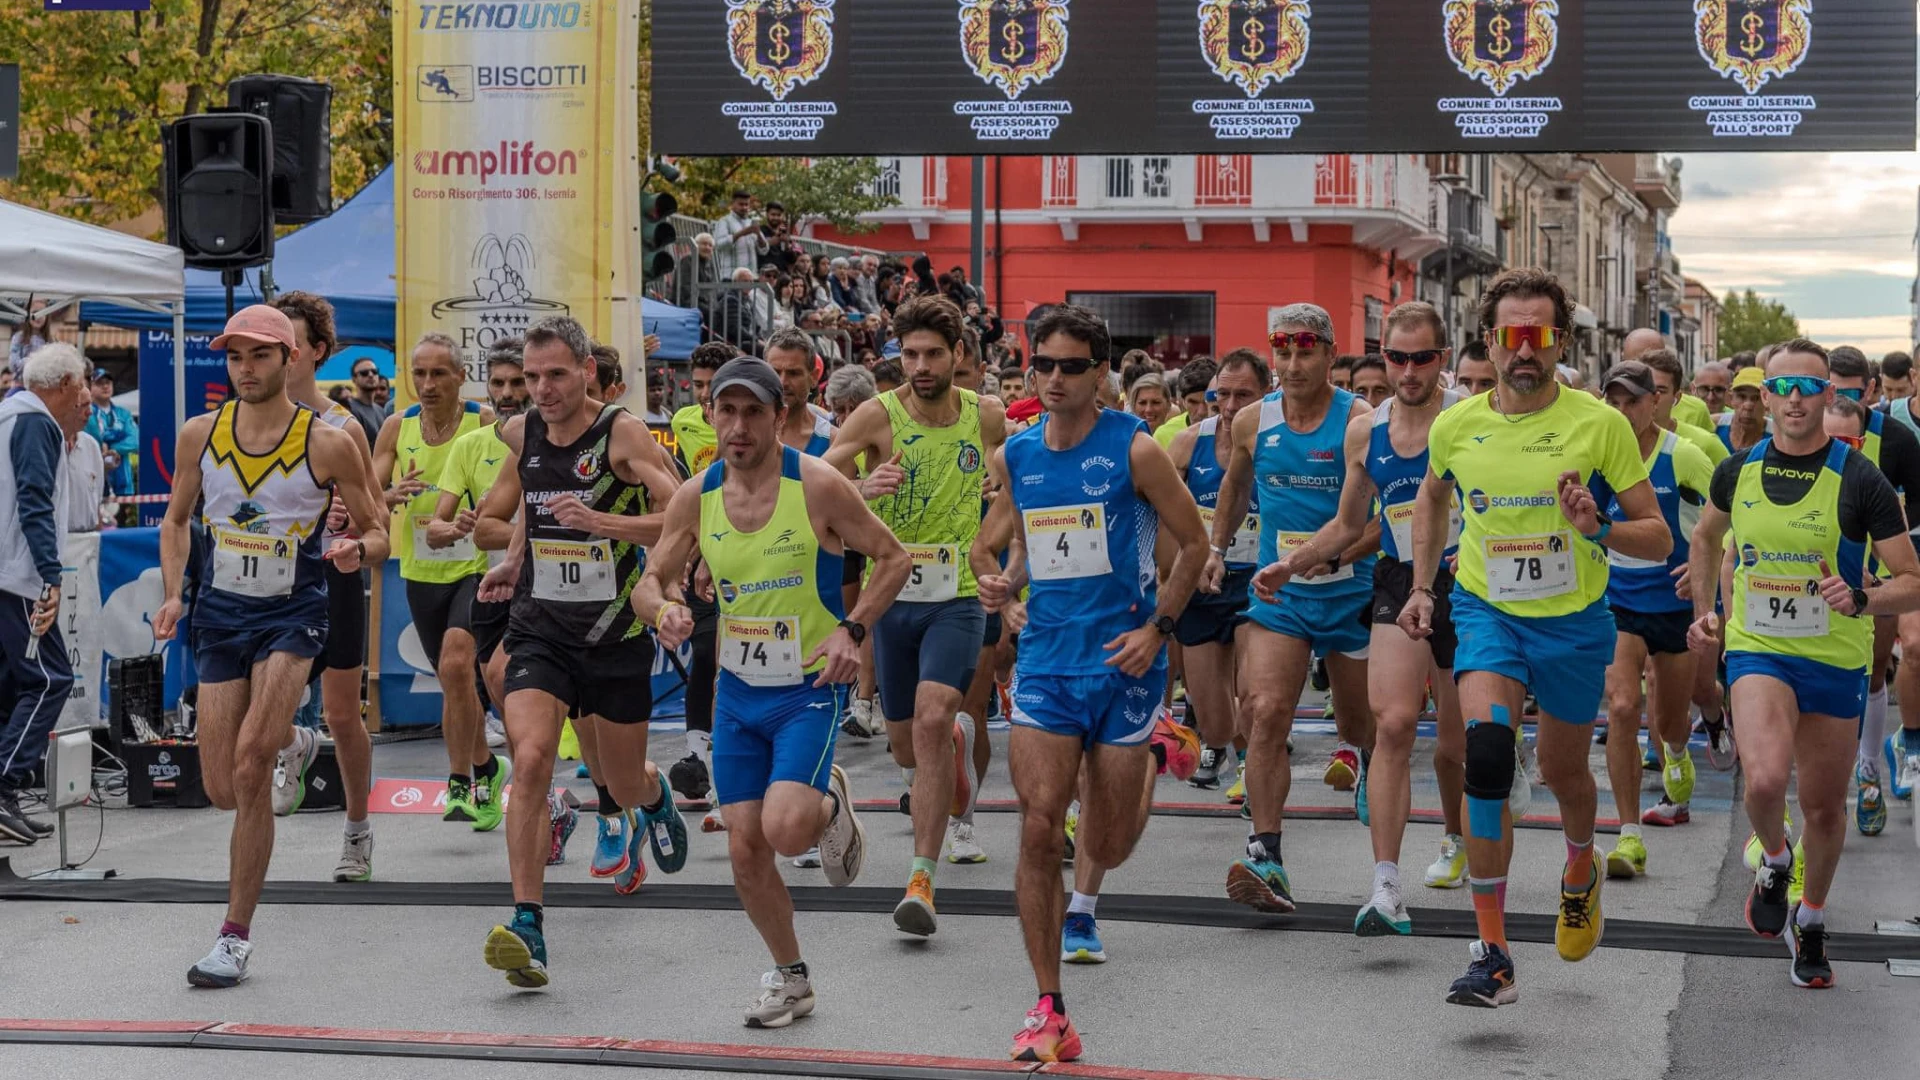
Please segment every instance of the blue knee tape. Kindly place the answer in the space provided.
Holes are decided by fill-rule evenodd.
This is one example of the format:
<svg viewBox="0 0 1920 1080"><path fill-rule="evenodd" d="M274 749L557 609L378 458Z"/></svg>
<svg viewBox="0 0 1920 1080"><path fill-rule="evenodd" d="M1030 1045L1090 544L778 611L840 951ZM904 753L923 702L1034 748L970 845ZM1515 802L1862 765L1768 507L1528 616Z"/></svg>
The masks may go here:
<svg viewBox="0 0 1920 1080"><path fill-rule="evenodd" d="M1500 841L1504 836L1503 800L1467 796L1468 834L1477 839Z"/></svg>
<svg viewBox="0 0 1920 1080"><path fill-rule="evenodd" d="M1512 729L1511 717L1504 705L1494 704L1490 706L1491 722Z"/></svg>

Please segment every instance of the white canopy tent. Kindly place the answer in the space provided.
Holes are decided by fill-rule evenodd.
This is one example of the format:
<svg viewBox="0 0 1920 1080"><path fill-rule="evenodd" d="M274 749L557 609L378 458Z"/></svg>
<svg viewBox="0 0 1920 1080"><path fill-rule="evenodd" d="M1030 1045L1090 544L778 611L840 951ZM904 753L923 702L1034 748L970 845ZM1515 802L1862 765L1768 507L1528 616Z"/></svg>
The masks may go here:
<svg viewBox="0 0 1920 1080"><path fill-rule="evenodd" d="M105 301L173 316L175 430L185 423L184 351L184 262L181 250L35 209L0 200L0 315L23 322L32 314L53 314L84 299ZM34 297L46 302L37 313L27 310Z"/></svg>

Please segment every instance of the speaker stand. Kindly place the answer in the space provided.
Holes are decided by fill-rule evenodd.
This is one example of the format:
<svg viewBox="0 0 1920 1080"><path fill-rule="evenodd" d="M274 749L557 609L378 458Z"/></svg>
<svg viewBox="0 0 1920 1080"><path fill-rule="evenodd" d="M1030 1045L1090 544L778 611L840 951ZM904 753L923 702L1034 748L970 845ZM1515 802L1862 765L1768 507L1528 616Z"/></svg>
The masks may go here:
<svg viewBox="0 0 1920 1080"><path fill-rule="evenodd" d="M113 869L88 869L75 866L69 856L68 839L67 810L63 808L56 813L60 853L60 866L56 869L51 869L28 875L28 880L57 882L100 881L117 877L117 871Z"/></svg>

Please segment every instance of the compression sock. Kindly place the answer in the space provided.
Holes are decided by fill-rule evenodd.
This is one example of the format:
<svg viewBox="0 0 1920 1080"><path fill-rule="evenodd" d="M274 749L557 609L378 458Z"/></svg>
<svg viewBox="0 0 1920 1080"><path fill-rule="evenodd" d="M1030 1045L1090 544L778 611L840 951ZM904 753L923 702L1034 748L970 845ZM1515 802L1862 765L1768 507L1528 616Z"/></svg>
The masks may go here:
<svg viewBox="0 0 1920 1080"><path fill-rule="evenodd" d="M1584 889L1592 885L1597 875L1597 870L1592 861L1592 840L1582 843L1577 843L1568 838L1564 838L1567 857L1566 869L1563 873L1563 888Z"/></svg>
<svg viewBox="0 0 1920 1080"><path fill-rule="evenodd" d="M1488 944L1497 945L1503 950L1510 951L1504 925L1504 907L1507 880L1504 876L1495 878L1470 877L1469 881L1475 918L1480 939Z"/></svg>
<svg viewBox="0 0 1920 1080"><path fill-rule="evenodd" d="M1860 726L1858 760L1870 764L1877 760L1886 734L1888 714L1888 697L1887 690L1884 686L1878 690L1869 692Z"/></svg>
<svg viewBox="0 0 1920 1080"><path fill-rule="evenodd" d="M617 816L623 809L606 786L595 783L598 802L598 813L602 816Z"/></svg>

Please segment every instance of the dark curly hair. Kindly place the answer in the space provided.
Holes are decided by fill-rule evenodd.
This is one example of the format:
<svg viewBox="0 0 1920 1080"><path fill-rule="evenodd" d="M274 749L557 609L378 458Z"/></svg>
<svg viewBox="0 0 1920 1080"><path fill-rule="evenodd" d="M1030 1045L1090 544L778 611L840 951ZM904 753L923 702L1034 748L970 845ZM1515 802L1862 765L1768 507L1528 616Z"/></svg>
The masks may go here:
<svg viewBox="0 0 1920 1080"><path fill-rule="evenodd" d="M1487 287L1478 304L1478 317L1482 327L1491 329L1495 324L1497 306L1501 300L1511 297L1523 299L1545 297L1552 302L1554 309L1554 325L1561 329L1570 329L1572 325L1572 304L1564 288L1555 276L1540 268L1514 268L1500 273Z"/></svg>

